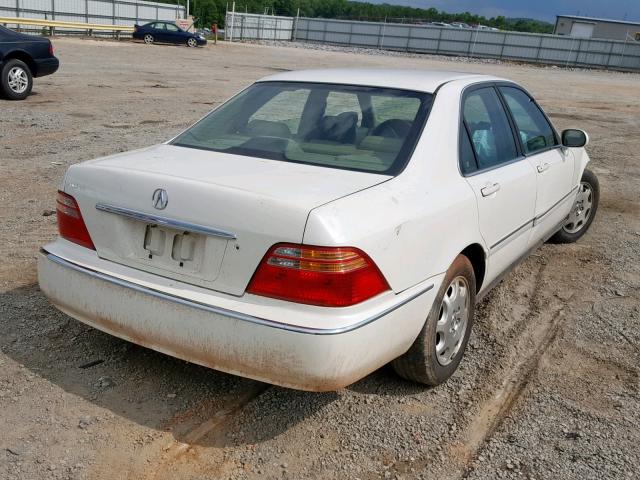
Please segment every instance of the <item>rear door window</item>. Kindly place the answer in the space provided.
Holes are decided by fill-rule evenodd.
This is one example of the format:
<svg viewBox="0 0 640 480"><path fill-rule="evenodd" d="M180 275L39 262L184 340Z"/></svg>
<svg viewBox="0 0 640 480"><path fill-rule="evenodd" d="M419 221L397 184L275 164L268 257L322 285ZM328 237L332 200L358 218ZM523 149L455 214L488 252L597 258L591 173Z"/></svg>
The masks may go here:
<svg viewBox="0 0 640 480"><path fill-rule="evenodd" d="M465 126L461 124L460 139L460 146L459 151L461 172L464 174L468 174L473 172L478 169L475 156L467 130Z"/></svg>
<svg viewBox="0 0 640 480"><path fill-rule="evenodd" d="M518 158L518 152L509 121L506 113L496 91L493 87L486 87L471 91L463 99L463 117L464 125L469 133L471 144L477 160L477 166L480 170L494 167Z"/></svg>
<svg viewBox="0 0 640 480"><path fill-rule="evenodd" d="M525 153L530 154L545 150L558 144L554 131L542 112L533 100L523 91L514 87L500 87L500 90L503 95L515 122L522 145Z"/></svg>

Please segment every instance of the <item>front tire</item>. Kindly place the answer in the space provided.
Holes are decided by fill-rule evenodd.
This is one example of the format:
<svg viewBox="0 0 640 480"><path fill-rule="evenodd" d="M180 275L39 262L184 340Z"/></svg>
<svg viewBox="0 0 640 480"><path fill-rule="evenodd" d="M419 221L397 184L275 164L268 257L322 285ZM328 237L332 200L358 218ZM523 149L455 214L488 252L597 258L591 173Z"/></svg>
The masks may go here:
<svg viewBox="0 0 640 480"><path fill-rule="evenodd" d="M23 100L28 97L31 92L33 84L33 77L30 69L23 61L16 59L10 59L3 67L0 73L0 85L2 88L2 92L7 99L12 100Z"/></svg>
<svg viewBox="0 0 640 480"><path fill-rule="evenodd" d="M473 324L476 294L476 282L473 266L466 256L459 254L448 270L424 325L416 340L407 352L391 363L397 374L405 379L433 386L439 385L448 379L457 369L465 351Z"/></svg>
<svg viewBox="0 0 640 480"><path fill-rule="evenodd" d="M143 38L145 44L151 45L152 44L155 42L155 39L153 35L149 34L145 34Z"/></svg>
<svg viewBox="0 0 640 480"><path fill-rule="evenodd" d="M186 43L188 47L193 48L197 47L197 40L194 38L192 37L188 39Z"/></svg>
<svg viewBox="0 0 640 480"><path fill-rule="evenodd" d="M548 240L552 243L566 244L575 242L586 233L594 219L599 203L599 182L595 174L589 170L585 169L582 176L581 181L577 195L568 217L561 229Z"/></svg>

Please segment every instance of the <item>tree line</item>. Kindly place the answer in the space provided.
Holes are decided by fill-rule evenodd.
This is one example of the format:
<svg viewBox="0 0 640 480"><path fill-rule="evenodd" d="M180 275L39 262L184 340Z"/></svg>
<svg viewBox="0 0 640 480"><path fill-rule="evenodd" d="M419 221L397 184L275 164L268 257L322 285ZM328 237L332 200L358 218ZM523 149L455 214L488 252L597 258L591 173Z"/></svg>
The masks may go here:
<svg viewBox="0 0 640 480"><path fill-rule="evenodd" d="M297 16L310 17L373 21L382 21L404 23L443 22L460 22L472 25L484 25L501 29L526 32L549 33L553 32L553 24L533 19L515 19L499 16L488 18L468 12L450 13L433 8L425 9L399 5L382 4L345 0L238 0L236 4L236 12L261 13L288 16ZM191 13L196 17L196 26L201 27L209 27L215 22L220 28L224 28L225 16L227 9L231 10L233 1L225 0L190 0ZM186 5L186 0L159 0L165 3L175 3Z"/></svg>

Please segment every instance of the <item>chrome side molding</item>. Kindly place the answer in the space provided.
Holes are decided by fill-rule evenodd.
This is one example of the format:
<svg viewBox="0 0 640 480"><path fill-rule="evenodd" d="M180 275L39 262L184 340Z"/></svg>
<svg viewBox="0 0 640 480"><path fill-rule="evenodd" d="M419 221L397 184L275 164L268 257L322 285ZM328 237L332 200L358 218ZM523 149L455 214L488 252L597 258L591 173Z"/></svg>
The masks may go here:
<svg viewBox="0 0 640 480"><path fill-rule="evenodd" d="M537 225L550 213L570 198L571 195L575 193L579 186L574 186L569 193L566 194L543 213L528 221L493 244L489 249L491 254L492 254L499 250L506 245L517 238L520 234Z"/></svg>
<svg viewBox="0 0 640 480"><path fill-rule="evenodd" d="M578 185L575 185L570 192L565 195L548 209L541 214L535 217L533 221L535 226L547 215L569 198L571 194L575 193L578 188Z"/></svg>
<svg viewBox="0 0 640 480"><path fill-rule="evenodd" d="M177 230L186 231L193 233L198 233L234 241L237 237L234 233L219 229L182 221L160 216L150 214L126 208L106 204L98 203L94 207L100 211L123 216L151 224L169 227Z"/></svg>

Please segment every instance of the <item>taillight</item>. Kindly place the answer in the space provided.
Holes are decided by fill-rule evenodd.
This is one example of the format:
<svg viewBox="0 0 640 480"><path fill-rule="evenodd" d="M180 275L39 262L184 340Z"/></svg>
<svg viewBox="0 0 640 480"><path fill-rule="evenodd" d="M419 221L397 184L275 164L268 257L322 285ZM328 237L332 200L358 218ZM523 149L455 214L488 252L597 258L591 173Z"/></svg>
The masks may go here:
<svg viewBox="0 0 640 480"><path fill-rule="evenodd" d="M63 192L58 191L57 202L57 218L59 233L65 239L95 251L95 247L90 236L83 219L80 210L76 201L73 197Z"/></svg>
<svg viewBox="0 0 640 480"><path fill-rule="evenodd" d="M350 247L323 247L289 244L277 244L269 250L258 267L247 289L249 293L301 303L332 307L342 307L357 304L389 289L389 285L373 261L361 250Z"/></svg>
<svg viewBox="0 0 640 480"><path fill-rule="evenodd" d="M50 41L49 46L49 54L52 56L54 56L55 53L55 49L52 43Z"/></svg>

